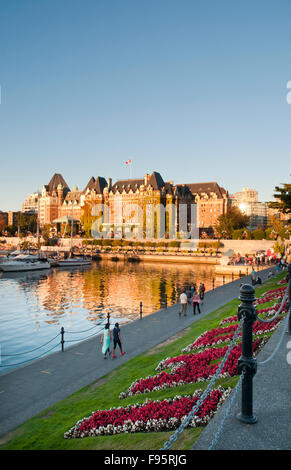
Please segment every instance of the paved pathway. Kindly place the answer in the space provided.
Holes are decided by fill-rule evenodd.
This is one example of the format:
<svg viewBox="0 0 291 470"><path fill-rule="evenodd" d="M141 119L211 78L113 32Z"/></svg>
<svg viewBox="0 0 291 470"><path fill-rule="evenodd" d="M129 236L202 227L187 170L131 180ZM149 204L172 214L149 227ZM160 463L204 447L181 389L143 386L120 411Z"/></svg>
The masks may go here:
<svg viewBox="0 0 291 470"><path fill-rule="evenodd" d="M66 348L64 352L55 353L5 374L0 375L0 436L15 428L20 424L66 397L95 381L126 361L166 340L196 321L233 299L238 297L240 284L250 282L250 275L210 291L206 293L202 314L193 317L192 313L186 317L179 318L178 313L179 306L175 305L146 316L142 319L123 325L121 331L126 355L113 360L109 359L103 360L99 338L94 337L77 345ZM260 277L265 280L269 269L260 272Z"/></svg>
<svg viewBox="0 0 291 470"><path fill-rule="evenodd" d="M230 413L226 419L219 438L213 450L291 450L291 363L287 363L287 355L291 350L291 336L284 331L282 323L256 358L258 362L263 362L271 356L283 333L283 342L277 353L270 361L258 366L257 372L253 379L253 412L257 419L256 424L244 424L235 417L241 410L241 387L230 409ZM211 444L216 433L221 427L222 418L224 418L230 402L230 397L219 410L200 436L194 445L192 450L207 450Z"/></svg>

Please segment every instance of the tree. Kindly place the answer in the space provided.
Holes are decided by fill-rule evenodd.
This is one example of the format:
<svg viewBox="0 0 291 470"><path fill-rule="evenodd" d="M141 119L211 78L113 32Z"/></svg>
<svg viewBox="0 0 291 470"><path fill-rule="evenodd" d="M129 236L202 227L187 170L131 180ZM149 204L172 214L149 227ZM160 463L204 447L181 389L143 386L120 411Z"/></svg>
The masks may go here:
<svg viewBox="0 0 291 470"><path fill-rule="evenodd" d="M35 214L27 213L23 213L21 212L17 217L17 226L19 227L20 231L20 232L25 234L27 231L34 232L36 231L37 223L37 217Z"/></svg>
<svg viewBox="0 0 291 470"><path fill-rule="evenodd" d="M83 207L83 210L81 218L81 223L83 227L84 233L85 231L85 236L90 237L92 236L91 231L92 226L94 222L97 218L97 216L92 216L92 211L93 203L87 202L86 201Z"/></svg>
<svg viewBox="0 0 291 470"><path fill-rule="evenodd" d="M5 218L4 214L1 214L0 212L0 233L5 230L3 229L6 227Z"/></svg>
<svg viewBox="0 0 291 470"><path fill-rule="evenodd" d="M252 232L252 236L254 240L261 240L266 238L266 235L265 230L261 229L256 229Z"/></svg>
<svg viewBox="0 0 291 470"><path fill-rule="evenodd" d="M291 184L284 183L282 187L276 186L275 189L275 194L273 195L276 200L276 201L267 203L270 208L278 209L281 212L285 214L291 214Z"/></svg>
<svg viewBox="0 0 291 470"><path fill-rule="evenodd" d="M235 206L230 208L228 212L219 216L216 223L215 228L216 232L223 238L231 238L234 230L242 229L246 227L249 221L249 217L241 212L238 207Z"/></svg>

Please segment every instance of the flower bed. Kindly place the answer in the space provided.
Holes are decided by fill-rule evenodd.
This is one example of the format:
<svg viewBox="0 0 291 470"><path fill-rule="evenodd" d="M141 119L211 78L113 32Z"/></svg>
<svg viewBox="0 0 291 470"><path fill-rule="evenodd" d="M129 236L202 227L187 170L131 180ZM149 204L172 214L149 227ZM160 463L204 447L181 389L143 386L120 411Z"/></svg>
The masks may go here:
<svg viewBox="0 0 291 470"><path fill-rule="evenodd" d="M156 368L158 374L138 379L130 385L128 389L120 394L118 398L124 398L138 394L152 392L190 383L195 383L210 380L217 370L229 346L217 347L222 343L226 343L232 340L238 325L238 319L237 314L226 318L221 321L218 328L214 328L202 334L191 344L182 350L183 354L162 360ZM79 421L69 431L64 434L64 438L81 438L89 436L109 435L123 433L168 431L176 428L183 422L195 405L203 391L198 389L193 396L177 396L172 399L168 399L152 401L147 399L144 403L96 411L90 416ZM220 387L210 392L189 424L192 427L206 425L221 404L232 390ZM262 336L254 339L253 344L253 351L256 355L269 338L261 335L276 329L286 310L286 303L284 309L276 319L271 322L263 323L258 320L253 324L253 334ZM234 345L219 377L230 377L238 374L238 360L241 355L241 343ZM264 294L255 301L257 305L281 299L285 291L285 287L280 287ZM256 311L265 316L273 316L280 306L279 302L267 308ZM241 331L238 340L240 340Z"/></svg>
<svg viewBox="0 0 291 470"><path fill-rule="evenodd" d="M227 350L227 346L220 348L214 348L208 349L200 353L186 354L172 358L168 358L160 362L155 370L160 370L168 368L172 368L171 372L162 372L154 376L149 376L143 379L139 379L130 386L127 391L121 393L119 397L122 399L133 395L166 389L189 383L193 383L210 380L215 373L221 361L212 365L212 362L223 358ZM221 372L221 377L230 377L238 374L237 365L238 360L241 355L241 344L234 346ZM256 339L253 343L253 351L256 351L263 339Z"/></svg>
<svg viewBox="0 0 291 470"><path fill-rule="evenodd" d="M64 438L83 438L89 436L109 435L123 433L168 431L177 428L186 418L197 402L203 392L198 389L193 396L177 396L172 399L166 399L159 401L146 400L145 404L129 405L125 407L112 408L108 410L99 410L95 412L89 417L81 420L73 427L69 431L64 434ZM213 390L203 403L189 424L190 427L206 425L215 413L217 409L230 393L231 389L225 389L219 387Z"/></svg>
<svg viewBox="0 0 291 470"><path fill-rule="evenodd" d="M194 342L183 349L182 352L186 352L197 351L205 348L224 343L228 343L232 340L238 326L237 324L222 328L215 328L200 335ZM258 320L253 324L253 332L255 335L273 331L278 325L283 316L279 315L276 319L269 323L263 323ZM260 311L260 313L265 312L272 313L272 317L275 312L274 307ZM232 317L231 318L231 323L236 318L236 322L238 317ZM240 337L242 333L240 332L238 336Z"/></svg>
<svg viewBox="0 0 291 470"><path fill-rule="evenodd" d="M255 301L254 305L257 305L265 303L272 301L276 299L281 299L285 292L286 288L287 287L283 287L273 290L269 291L264 294L259 298Z"/></svg>

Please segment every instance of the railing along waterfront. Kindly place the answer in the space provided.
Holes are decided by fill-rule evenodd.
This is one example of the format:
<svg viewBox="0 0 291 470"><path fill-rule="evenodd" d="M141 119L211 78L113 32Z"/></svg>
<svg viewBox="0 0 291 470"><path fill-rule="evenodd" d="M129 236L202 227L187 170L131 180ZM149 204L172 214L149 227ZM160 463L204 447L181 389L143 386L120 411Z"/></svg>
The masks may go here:
<svg viewBox="0 0 291 470"><path fill-rule="evenodd" d="M98 335L104 330L105 323L101 325L98 324L86 329L82 330L67 330L63 327L61 327L60 332L55 336L45 343L41 345L30 350L17 353L6 354L0 353L0 367L5 368L13 367L23 365L45 356L49 353L55 350L54 352L65 352L65 344L70 343L79 343L86 340ZM23 361L15 363L10 363L2 364L2 358L25 356L41 349L54 341L58 339L59 337L59 341L47 350L33 357ZM65 335L69 334L70 335L87 333L96 329L93 333L81 338L80 337L72 339L65 339ZM130 319L135 320L143 317L137 314ZM107 323L111 322L110 321L110 314L108 311L107 316ZM55 349L60 345L60 351Z"/></svg>

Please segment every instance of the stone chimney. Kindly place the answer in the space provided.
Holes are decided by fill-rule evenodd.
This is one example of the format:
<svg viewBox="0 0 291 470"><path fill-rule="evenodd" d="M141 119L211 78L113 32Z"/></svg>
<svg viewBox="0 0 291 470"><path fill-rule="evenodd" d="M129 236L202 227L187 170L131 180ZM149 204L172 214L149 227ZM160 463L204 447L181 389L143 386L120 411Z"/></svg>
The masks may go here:
<svg viewBox="0 0 291 470"><path fill-rule="evenodd" d="M109 191L112 187L112 178L107 178L107 183Z"/></svg>

